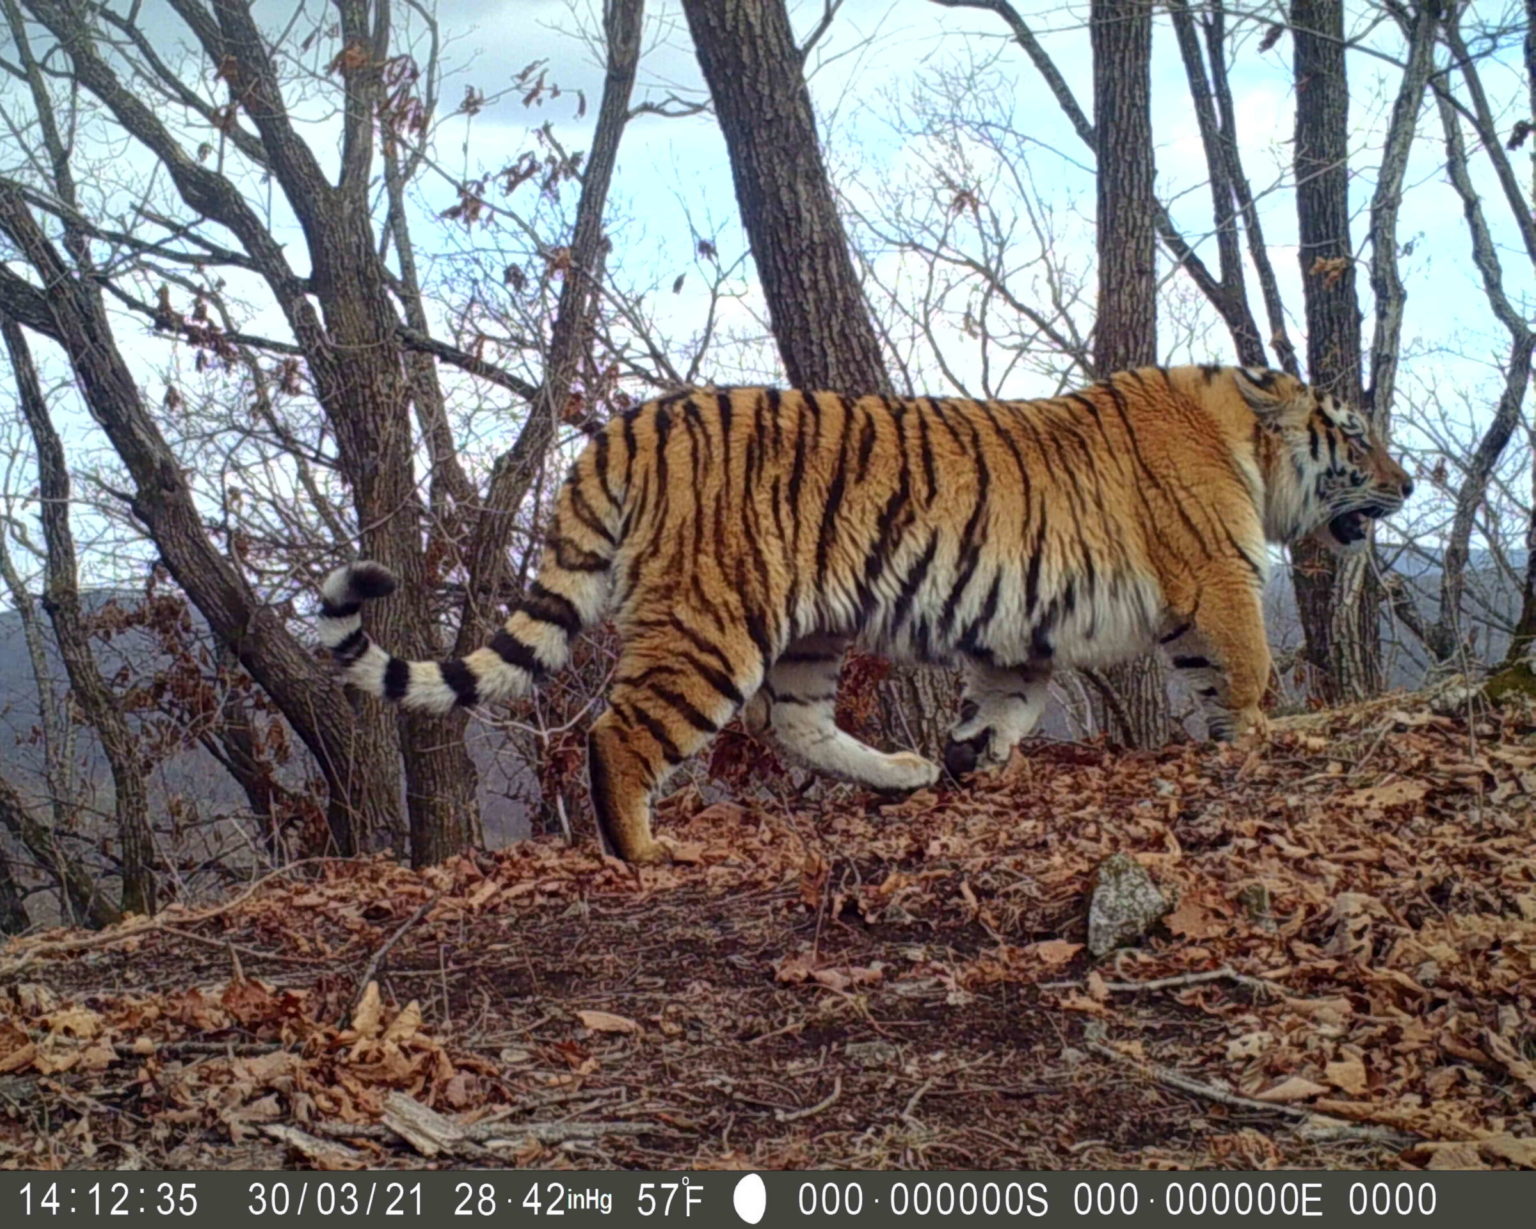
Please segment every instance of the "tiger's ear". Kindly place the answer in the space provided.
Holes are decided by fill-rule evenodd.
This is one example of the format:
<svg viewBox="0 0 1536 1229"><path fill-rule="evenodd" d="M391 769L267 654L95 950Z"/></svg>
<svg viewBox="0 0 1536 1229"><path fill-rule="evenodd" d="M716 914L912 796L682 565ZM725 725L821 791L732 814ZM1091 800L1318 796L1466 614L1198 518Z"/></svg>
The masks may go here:
<svg viewBox="0 0 1536 1229"><path fill-rule="evenodd" d="M1315 406L1315 398L1310 388L1288 374L1261 368L1234 368L1234 379L1238 392L1249 407L1262 422L1277 424L1288 418L1308 416Z"/></svg>

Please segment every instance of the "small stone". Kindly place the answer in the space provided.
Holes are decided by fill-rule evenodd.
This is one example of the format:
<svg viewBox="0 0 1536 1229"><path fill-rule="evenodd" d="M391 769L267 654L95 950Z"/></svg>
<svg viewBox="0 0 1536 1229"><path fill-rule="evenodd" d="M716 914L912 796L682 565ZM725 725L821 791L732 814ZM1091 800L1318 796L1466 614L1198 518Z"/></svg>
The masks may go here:
<svg viewBox="0 0 1536 1229"><path fill-rule="evenodd" d="M1265 930L1274 930L1275 924L1272 913L1272 904L1270 890L1264 882L1254 882L1245 886L1237 893L1236 900L1248 918Z"/></svg>
<svg viewBox="0 0 1536 1229"><path fill-rule="evenodd" d="M1090 901L1088 920L1088 948L1095 957L1101 956L1114 948L1138 940L1169 911L1170 904L1145 869L1126 853L1116 853L1107 858L1098 868L1095 887Z"/></svg>
<svg viewBox="0 0 1536 1229"><path fill-rule="evenodd" d="M845 1054L849 1060L865 1068L874 1068L893 1066L899 1058L899 1052L896 1046L888 1042L876 1040L867 1042L850 1042L845 1045Z"/></svg>

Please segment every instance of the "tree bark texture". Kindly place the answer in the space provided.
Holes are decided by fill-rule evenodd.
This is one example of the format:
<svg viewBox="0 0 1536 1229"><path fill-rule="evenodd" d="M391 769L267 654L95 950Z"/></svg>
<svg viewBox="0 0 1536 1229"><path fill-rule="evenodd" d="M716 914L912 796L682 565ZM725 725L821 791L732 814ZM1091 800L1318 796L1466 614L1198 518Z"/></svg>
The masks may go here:
<svg viewBox="0 0 1536 1229"><path fill-rule="evenodd" d="M22 933L28 929L31 923L24 896L15 878L10 859L6 850L0 846L0 934L13 935Z"/></svg>
<svg viewBox="0 0 1536 1229"><path fill-rule="evenodd" d="M1363 409L1361 319L1350 233L1348 92L1342 0L1293 0L1291 12L1296 96L1294 171L1296 176L1300 266L1305 302L1308 377L1313 384ZM1380 688L1380 635L1375 587L1364 574L1364 560L1343 561L1316 543L1306 539L1292 547L1293 582L1306 643L1306 656L1316 675L1316 692L1330 704L1369 696Z"/></svg>
<svg viewBox="0 0 1536 1229"><path fill-rule="evenodd" d="M1090 8L1097 160L1097 206L1098 292L1093 359L1098 376L1157 361L1156 254L1158 209L1154 189L1155 168L1150 117L1152 10L1149 0L1094 0ZM1166 740L1168 709L1162 664L1149 654L1105 672L1121 699L1128 728L1122 733L1134 746L1156 746Z"/></svg>
<svg viewBox="0 0 1536 1229"><path fill-rule="evenodd" d="M789 382L797 388L834 390L850 395L891 391L884 360L852 259L822 155L810 99L784 0L684 0L683 7L729 154L737 200Z"/></svg>
<svg viewBox="0 0 1536 1229"><path fill-rule="evenodd" d="M1527 524L1525 545L1527 555L1523 580L1521 608L1506 657L1506 666L1531 659L1536 653L1536 451L1533 451L1532 476L1532 512ZM1527 30L1523 48L1532 116L1536 118L1536 0L1526 0ZM1536 200L1536 141L1528 137L1530 143L1531 175L1530 183L1532 200Z"/></svg>

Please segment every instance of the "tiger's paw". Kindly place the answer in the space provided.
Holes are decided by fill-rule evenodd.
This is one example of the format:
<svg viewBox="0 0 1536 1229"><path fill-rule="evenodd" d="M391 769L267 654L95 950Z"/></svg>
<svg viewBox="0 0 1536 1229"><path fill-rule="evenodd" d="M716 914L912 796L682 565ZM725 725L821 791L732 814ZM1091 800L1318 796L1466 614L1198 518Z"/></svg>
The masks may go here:
<svg viewBox="0 0 1536 1229"><path fill-rule="evenodd" d="M941 776L941 770L938 765L914 752L905 751L883 755L879 779L867 781L868 787L879 793L900 794L909 793L935 784Z"/></svg>
<svg viewBox="0 0 1536 1229"><path fill-rule="evenodd" d="M675 860L671 849L665 844L653 838L647 838L646 842L636 844L622 853L622 857L625 862L635 866L660 866L673 864Z"/></svg>
<svg viewBox="0 0 1536 1229"><path fill-rule="evenodd" d="M1256 748L1266 745L1272 736L1272 728L1268 718L1261 710L1253 709L1239 715L1237 740L1240 745Z"/></svg>

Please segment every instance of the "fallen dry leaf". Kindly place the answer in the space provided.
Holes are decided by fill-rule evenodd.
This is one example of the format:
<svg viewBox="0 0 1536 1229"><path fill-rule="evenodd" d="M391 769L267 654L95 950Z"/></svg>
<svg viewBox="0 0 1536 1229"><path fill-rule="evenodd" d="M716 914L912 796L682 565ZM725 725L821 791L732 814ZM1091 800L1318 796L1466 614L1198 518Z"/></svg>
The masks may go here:
<svg viewBox="0 0 1536 1229"><path fill-rule="evenodd" d="M1225 933L1230 929L1230 910L1221 905L1188 896L1181 900L1176 908L1163 919L1171 933L1198 941L1212 938Z"/></svg>
<svg viewBox="0 0 1536 1229"><path fill-rule="evenodd" d="M419 1002L412 1000L400 1012L384 1031L382 1038L384 1042L404 1043L414 1038L422 1026L423 1020Z"/></svg>
<svg viewBox="0 0 1536 1229"><path fill-rule="evenodd" d="M577 1013L579 1020L583 1027L596 1032L625 1033L639 1033L642 1027L634 1020L627 1017L599 1010L582 1010Z"/></svg>
<svg viewBox="0 0 1536 1229"><path fill-rule="evenodd" d="M1508 1134L1503 1134L1479 1139L1478 1145L1483 1154L1491 1159L1501 1160L1529 1169L1536 1169L1536 1138L1517 1138Z"/></svg>
<svg viewBox="0 0 1536 1229"><path fill-rule="evenodd" d="M382 1026L383 1005L378 983L371 980L367 985L352 1016L351 1028L362 1040L378 1036Z"/></svg>
<svg viewBox="0 0 1536 1229"><path fill-rule="evenodd" d="M1039 959L1048 965L1057 966L1069 963L1083 948L1084 944L1058 940L1046 940L1029 945L1024 949L1026 953Z"/></svg>
<svg viewBox="0 0 1536 1229"><path fill-rule="evenodd" d="M1326 1064L1325 1069L1325 1078L1337 1088L1354 1095L1362 1095L1367 1089L1367 1072L1363 1061L1357 1057L1350 1057Z"/></svg>
<svg viewBox="0 0 1536 1229"><path fill-rule="evenodd" d="M1479 1146L1476 1141L1459 1141L1438 1144L1426 1149L1427 1154L1426 1169L1432 1171L1447 1171L1486 1170L1490 1168L1481 1158Z"/></svg>
<svg viewBox="0 0 1536 1229"><path fill-rule="evenodd" d="M1327 1093L1328 1089L1324 1086L1299 1076L1291 1076L1266 1090L1254 1094L1254 1100L1277 1103L1289 1103L1310 1099Z"/></svg>
<svg viewBox="0 0 1536 1229"><path fill-rule="evenodd" d="M1422 782L1409 780L1396 780L1388 783L1354 791L1340 799L1340 805L1354 807L1385 807L1407 805L1421 800L1429 793L1429 786Z"/></svg>

